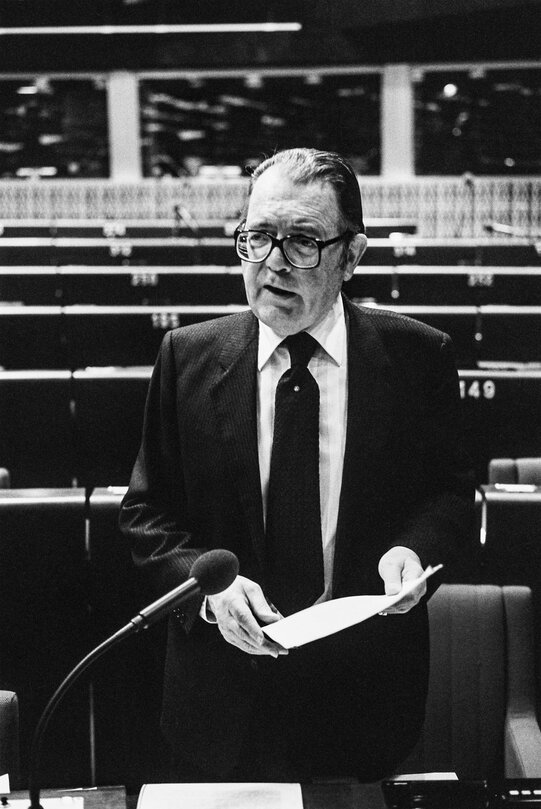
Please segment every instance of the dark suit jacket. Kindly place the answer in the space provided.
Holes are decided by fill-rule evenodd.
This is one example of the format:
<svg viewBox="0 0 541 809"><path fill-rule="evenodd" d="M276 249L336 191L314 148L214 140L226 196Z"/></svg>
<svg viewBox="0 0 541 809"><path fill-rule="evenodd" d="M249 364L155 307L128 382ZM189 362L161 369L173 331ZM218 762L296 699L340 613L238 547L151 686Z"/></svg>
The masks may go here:
<svg viewBox="0 0 541 809"><path fill-rule="evenodd" d="M472 539L474 488L469 459L463 445L458 384L450 338L432 328L394 313L358 307L345 300L348 328L348 422L333 575L334 597L383 592L376 564L385 551L400 544L416 551L424 564L450 563ZM161 593L187 577L194 559L204 550L227 547L239 557L240 573L265 585L264 535L257 446L256 399L257 320L250 311L168 332L164 340L149 389L141 447L121 512L121 527L130 541L136 563L146 568ZM306 741L324 735L341 768L362 771L364 759L377 757L376 778L397 765L414 741L422 721L428 661L426 607L423 603L405 615L380 617L297 650L278 660L253 658L224 642L217 629L196 617L200 604L196 598L180 619L170 621L164 688L163 728L172 745L217 772L226 772L236 759L262 676L267 688L276 688L276 700L300 716L311 714Z"/></svg>

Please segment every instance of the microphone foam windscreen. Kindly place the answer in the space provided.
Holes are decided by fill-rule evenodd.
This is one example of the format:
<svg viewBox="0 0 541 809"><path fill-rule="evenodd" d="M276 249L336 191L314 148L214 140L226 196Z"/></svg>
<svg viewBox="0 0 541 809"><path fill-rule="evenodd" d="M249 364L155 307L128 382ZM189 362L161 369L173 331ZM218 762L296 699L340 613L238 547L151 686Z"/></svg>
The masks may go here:
<svg viewBox="0 0 541 809"><path fill-rule="evenodd" d="M239 563L237 557L232 552L222 549L218 549L204 553L196 560L191 569L190 574L198 583L202 594L207 595L211 595L216 594L226 589L234 580L238 573L239 567Z"/></svg>

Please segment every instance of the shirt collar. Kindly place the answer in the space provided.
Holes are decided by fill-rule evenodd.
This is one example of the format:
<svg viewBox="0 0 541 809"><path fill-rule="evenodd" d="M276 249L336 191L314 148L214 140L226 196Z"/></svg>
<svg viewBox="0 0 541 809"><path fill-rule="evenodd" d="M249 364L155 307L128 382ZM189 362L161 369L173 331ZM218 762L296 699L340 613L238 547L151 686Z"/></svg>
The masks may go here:
<svg viewBox="0 0 541 809"><path fill-rule="evenodd" d="M306 330L318 343L330 357L337 366L342 366L347 360L347 335L344 308L342 297L339 294L331 309L322 321L315 326ZM279 336L268 326L259 320L258 371L261 371L276 349L282 342L284 338Z"/></svg>

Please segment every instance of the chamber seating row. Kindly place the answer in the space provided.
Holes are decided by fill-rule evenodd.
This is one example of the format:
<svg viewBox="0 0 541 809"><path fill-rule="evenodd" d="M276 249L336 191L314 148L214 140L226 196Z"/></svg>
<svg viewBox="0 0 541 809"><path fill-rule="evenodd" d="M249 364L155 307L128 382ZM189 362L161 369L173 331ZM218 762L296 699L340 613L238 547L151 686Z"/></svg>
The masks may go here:
<svg viewBox="0 0 541 809"><path fill-rule="evenodd" d="M91 368L75 371L30 371L0 372L0 466L9 469L13 487L56 486L94 486L127 485L140 441L144 406L151 368L146 366L139 368ZM490 458L541 455L541 370L519 371L462 369L460 375L463 411L468 443L480 484L488 480L487 466Z"/></svg>
<svg viewBox="0 0 541 809"><path fill-rule="evenodd" d="M93 266L22 266L0 267L0 304L43 306L87 304L130 305L202 305L239 303L245 300L241 269L237 263L230 266L210 265L159 266L140 267L111 265ZM361 264L344 288L349 297L380 304L451 306L511 305L520 306L541 305L541 266L450 266L422 265L378 266Z"/></svg>
<svg viewBox="0 0 541 809"><path fill-rule="evenodd" d="M175 207L175 215L168 219L112 219L84 220L70 219L42 220L6 219L0 220L0 244L2 239L29 237L38 238L67 238L88 237L113 239L120 238L138 238L153 237L157 238L203 236L215 237L232 235L240 220L197 220L181 205ZM368 236L372 238L386 238L392 233L416 234L418 224L413 220L401 218L367 218L365 224Z"/></svg>
<svg viewBox="0 0 541 809"><path fill-rule="evenodd" d="M23 777L30 738L43 705L70 669L94 646L125 624L140 608L154 599L132 566L129 551L117 528L118 509L124 489L96 489L90 493L76 489L0 491L0 545L4 583L0 591L0 676L3 686L17 691L20 702ZM120 783L159 780L158 761L165 756L158 728L164 625L160 624L116 648L75 685L48 728L43 761L44 784L79 785L96 778L98 783ZM443 577L446 582L525 584L533 589L536 620L538 683L541 660L541 544L538 537L541 520L541 489L522 494L495 487L482 487L477 498L478 532L455 568L444 570Z"/></svg>
<svg viewBox="0 0 541 809"><path fill-rule="evenodd" d="M233 265L238 263L232 236L193 235L187 236L106 238L102 237L0 237L0 266L22 266L109 265L132 266ZM490 237L445 239L423 238L407 234L382 238L371 238L363 262L367 265L390 266L414 265L473 266L541 266L541 250L540 245L527 238Z"/></svg>
<svg viewBox="0 0 541 809"><path fill-rule="evenodd" d="M4 239L35 238L46 239L69 238L105 238L109 239L126 238L163 238L189 236L197 234L213 237L229 236L238 223L226 220L206 220L196 221L190 216L190 226L178 216L170 219L125 219L121 220L111 219L57 219L53 220L35 219L0 219L0 245Z"/></svg>
<svg viewBox="0 0 541 809"><path fill-rule="evenodd" d="M220 304L188 304L120 306L115 305L21 306L14 304L0 305L0 366L6 370L35 369L72 369L90 366L118 365L123 366L153 364L160 344L166 330L243 310L247 305L243 303ZM459 306L376 304L369 301L369 305L393 310L425 322L450 334L454 341L459 366L466 368L514 366L527 363L540 365L541 361L541 306L509 306L505 305Z"/></svg>

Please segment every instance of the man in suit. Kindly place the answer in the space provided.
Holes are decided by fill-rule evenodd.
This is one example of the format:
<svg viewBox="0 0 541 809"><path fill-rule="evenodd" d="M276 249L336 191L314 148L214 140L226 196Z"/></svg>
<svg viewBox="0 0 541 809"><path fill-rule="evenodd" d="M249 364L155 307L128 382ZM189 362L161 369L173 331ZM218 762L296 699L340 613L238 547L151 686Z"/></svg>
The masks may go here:
<svg viewBox="0 0 541 809"><path fill-rule="evenodd" d="M201 552L227 547L239 557L240 571L232 586L202 603L197 598L169 620L162 725L177 766L173 777L186 780L306 780L315 777L354 776L371 782L393 772L415 743L422 723L428 671L426 585L420 586L387 614L288 652L265 637L260 627L308 603L357 594L395 593L429 564L450 563L470 541L474 500L473 478L462 438L458 382L449 336L395 313L353 306L341 293L366 248L359 187L351 166L338 155L304 148L282 151L262 163L253 175L246 214L235 236L250 311L178 329L166 334L150 385L140 450L121 512L121 526L131 544L135 562L148 571L160 593L177 586ZM315 391L317 469L303 456L301 470L294 469L306 443L303 418L287 433L295 417L278 401L282 381L295 370L293 342L309 337L308 389ZM289 407L302 400L304 381L289 388Z"/></svg>

